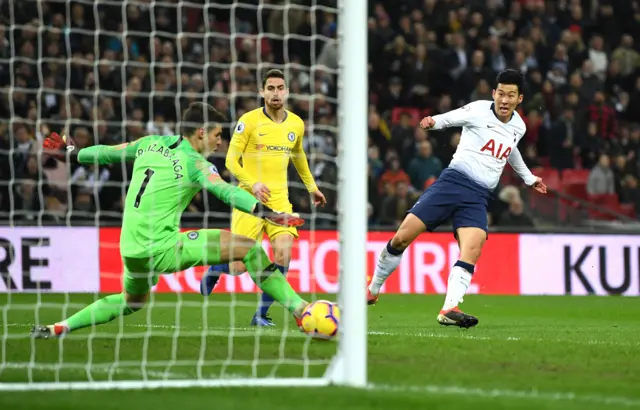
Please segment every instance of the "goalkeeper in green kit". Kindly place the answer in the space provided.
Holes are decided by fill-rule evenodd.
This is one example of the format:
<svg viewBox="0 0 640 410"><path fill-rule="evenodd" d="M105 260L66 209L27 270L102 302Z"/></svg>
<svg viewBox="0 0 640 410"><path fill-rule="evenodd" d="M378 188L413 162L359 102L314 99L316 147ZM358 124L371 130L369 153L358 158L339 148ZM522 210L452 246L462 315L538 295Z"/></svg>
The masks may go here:
<svg viewBox="0 0 640 410"><path fill-rule="evenodd" d="M306 303L290 286L283 275L274 265L257 241L222 230L204 229L181 233L179 227L181 215L192 199L203 187L227 204L241 211L259 216L275 224L285 226L300 226L305 222L296 215L279 213L268 208L247 192L223 181L215 167L205 159L219 144L225 117L208 104L192 103L183 115L182 136L148 136L131 143L114 146L99 145L82 149L77 153L80 164L108 164L134 160L133 176L126 196L120 243L120 250L124 267L124 293L107 296L86 307L65 320L51 325L34 327L30 333L36 338L52 338L78 329L109 322L116 318L129 315L143 308L148 299L151 288L158 282L158 275L174 273L195 266L206 266L241 260L260 289L270 295L292 313L298 322ZM54 133L42 144L48 153L60 155L63 148L70 154L76 149L71 141Z"/></svg>

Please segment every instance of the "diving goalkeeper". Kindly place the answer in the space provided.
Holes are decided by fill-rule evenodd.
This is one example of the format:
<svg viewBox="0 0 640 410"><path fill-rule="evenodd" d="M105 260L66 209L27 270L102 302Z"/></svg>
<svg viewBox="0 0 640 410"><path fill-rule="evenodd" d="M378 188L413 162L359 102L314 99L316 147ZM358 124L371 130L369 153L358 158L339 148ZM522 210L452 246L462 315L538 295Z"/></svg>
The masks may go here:
<svg viewBox="0 0 640 410"><path fill-rule="evenodd" d="M204 158L219 146L225 117L208 104L192 103L183 115L182 136L148 136L131 143L114 146L99 145L79 150L77 160L82 164L108 164L126 161L135 161L130 187L126 195L120 245L124 268L124 291L101 299L86 307L65 320L48 326L35 326L30 333L36 338L56 337L78 329L109 322L120 316L127 316L141 309L147 301L152 287L158 282L158 275L174 273L192 267L235 261L242 261L255 282L262 291L270 295L298 318L307 303L290 287L283 274L269 258L259 243L252 239L220 230L204 229L181 233L179 227L181 214L195 195L203 187L227 204L238 210L267 220L276 225L288 227L301 225L305 222L297 216L272 211L247 192L223 181L214 166ZM59 155L61 148L73 153L75 148L71 141L54 133L44 141L44 148Z"/></svg>

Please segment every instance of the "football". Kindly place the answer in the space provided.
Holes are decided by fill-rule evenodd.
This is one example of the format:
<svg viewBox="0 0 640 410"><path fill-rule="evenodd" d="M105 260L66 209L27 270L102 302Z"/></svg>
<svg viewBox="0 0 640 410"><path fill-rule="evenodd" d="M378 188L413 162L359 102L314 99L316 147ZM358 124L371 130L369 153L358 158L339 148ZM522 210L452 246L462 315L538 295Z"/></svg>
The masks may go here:
<svg viewBox="0 0 640 410"><path fill-rule="evenodd" d="M340 311L338 305L332 302L324 300L318 300L308 305L304 311L301 318L302 326L303 331L308 335L316 339L325 340L332 340L338 333L340 318Z"/></svg>

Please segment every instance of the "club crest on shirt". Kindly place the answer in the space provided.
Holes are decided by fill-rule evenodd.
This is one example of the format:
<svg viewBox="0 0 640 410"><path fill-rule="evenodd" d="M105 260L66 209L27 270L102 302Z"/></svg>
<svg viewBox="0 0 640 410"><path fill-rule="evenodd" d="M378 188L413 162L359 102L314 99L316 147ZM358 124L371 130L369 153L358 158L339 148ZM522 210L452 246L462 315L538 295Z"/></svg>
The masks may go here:
<svg viewBox="0 0 640 410"><path fill-rule="evenodd" d="M294 132L290 132L288 135L288 137L289 141L293 142L294 141L296 137Z"/></svg>
<svg viewBox="0 0 640 410"><path fill-rule="evenodd" d="M235 129L235 133L242 133L244 131L245 127L244 123L240 121L237 125Z"/></svg>
<svg viewBox="0 0 640 410"><path fill-rule="evenodd" d="M199 233L195 231L192 231L187 234L188 239L193 240L197 239L199 235Z"/></svg>

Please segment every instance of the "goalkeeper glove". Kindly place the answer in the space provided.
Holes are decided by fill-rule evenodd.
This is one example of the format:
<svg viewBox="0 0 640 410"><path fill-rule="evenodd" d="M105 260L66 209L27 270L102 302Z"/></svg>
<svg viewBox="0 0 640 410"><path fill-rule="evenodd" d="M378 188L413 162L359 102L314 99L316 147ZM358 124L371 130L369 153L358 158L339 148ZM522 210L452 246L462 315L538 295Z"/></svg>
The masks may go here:
<svg viewBox="0 0 640 410"><path fill-rule="evenodd" d="M275 211L263 204L257 203L253 211L254 215L264 219L273 224L283 227L298 227L304 225L305 221L299 215L295 213L291 214L280 212Z"/></svg>
<svg viewBox="0 0 640 410"><path fill-rule="evenodd" d="M65 136L61 136L55 132L53 132L43 140L43 148L47 151L46 153L59 159L65 159L66 155L64 151L62 151L64 147L68 153L74 152L75 146L70 138Z"/></svg>

